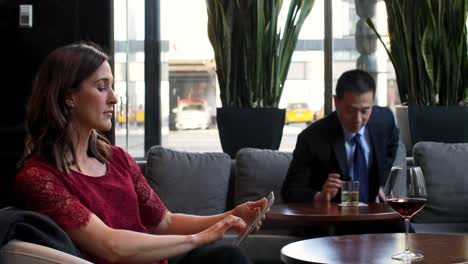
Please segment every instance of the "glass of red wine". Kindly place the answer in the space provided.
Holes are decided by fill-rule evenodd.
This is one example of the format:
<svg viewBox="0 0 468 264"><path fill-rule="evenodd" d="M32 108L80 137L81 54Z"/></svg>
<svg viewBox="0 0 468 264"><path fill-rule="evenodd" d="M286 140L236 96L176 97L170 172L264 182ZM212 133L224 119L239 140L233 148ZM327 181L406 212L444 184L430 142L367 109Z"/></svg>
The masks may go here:
<svg viewBox="0 0 468 264"><path fill-rule="evenodd" d="M422 209L427 199L426 187L424 177L421 168L418 166L409 166L405 169L398 167L393 167L391 171L385 187L385 191L386 201L389 206L404 218L405 222L405 251L401 253L392 256L392 259L408 262L415 261L423 259L423 255L418 253L414 253L409 250L408 235L408 231L410 222L410 218Z"/></svg>

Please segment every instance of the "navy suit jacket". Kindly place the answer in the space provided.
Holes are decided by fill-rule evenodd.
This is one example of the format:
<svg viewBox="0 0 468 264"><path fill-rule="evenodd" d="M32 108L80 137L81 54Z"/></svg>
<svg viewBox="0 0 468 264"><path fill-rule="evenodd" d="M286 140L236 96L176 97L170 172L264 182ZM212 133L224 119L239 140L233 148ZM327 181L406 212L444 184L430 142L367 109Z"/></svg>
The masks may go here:
<svg viewBox="0 0 468 264"><path fill-rule="evenodd" d="M329 173L338 173L343 177L349 175L345 149L343 129L335 111L324 118L315 122L309 126L299 134L291 162L282 189L283 198L285 202L308 202L312 201L315 194L320 191L327 178ZM394 160L398 146L399 134L392 112L387 108L374 106L366 128L370 136L370 146L372 149L372 164L370 164L369 183L369 200L373 201L378 194L379 187L384 185ZM340 201L340 193L331 200L334 201Z"/></svg>

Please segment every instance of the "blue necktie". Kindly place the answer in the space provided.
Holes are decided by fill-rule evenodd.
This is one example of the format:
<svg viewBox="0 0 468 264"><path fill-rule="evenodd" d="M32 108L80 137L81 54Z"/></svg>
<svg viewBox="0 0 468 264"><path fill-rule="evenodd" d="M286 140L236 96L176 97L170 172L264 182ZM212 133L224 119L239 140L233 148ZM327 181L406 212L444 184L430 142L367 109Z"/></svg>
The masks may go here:
<svg viewBox="0 0 468 264"><path fill-rule="evenodd" d="M354 176L354 180L359 181L359 191L360 201L367 203L368 201L368 174L367 165L364 152L362 145L361 139L361 135L357 133L353 139L355 141L354 162L354 166L353 170Z"/></svg>

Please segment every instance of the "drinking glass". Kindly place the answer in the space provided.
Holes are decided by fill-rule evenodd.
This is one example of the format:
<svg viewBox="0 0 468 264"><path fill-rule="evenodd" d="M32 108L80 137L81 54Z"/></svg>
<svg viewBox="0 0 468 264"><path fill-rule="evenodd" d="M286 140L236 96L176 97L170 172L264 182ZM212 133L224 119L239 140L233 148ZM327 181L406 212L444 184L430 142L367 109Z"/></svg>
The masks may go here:
<svg viewBox="0 0 468 264"><path fill-rule="evenodd" d="M359 181L342 181L341 186L341 205L344 206L358 206L359 204Z"/></svg>
<svg viewBox="0 0 468 264"><path fill-rule="evenodd" d="M408 166L407 170L399 167L392 167L385 189L386 203L394 210L404 218L405 224L405 251L401 253L392 256L393 259L409 262L423 259L423 255L418 253L414 253L409 250L408 233L410 218L422 209L426 201L427 196L425 182L421 168L418 166Z"/></svg>

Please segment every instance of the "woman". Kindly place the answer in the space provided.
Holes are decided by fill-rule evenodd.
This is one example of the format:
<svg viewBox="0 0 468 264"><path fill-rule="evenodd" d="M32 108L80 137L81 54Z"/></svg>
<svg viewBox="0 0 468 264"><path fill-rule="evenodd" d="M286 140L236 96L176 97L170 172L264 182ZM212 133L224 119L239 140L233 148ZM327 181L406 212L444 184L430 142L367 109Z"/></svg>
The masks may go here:
<svg viewBox="0 0 468 264"><path fill-rule="evenodd" d="M112 125L113 106L117 103L117 98L112 88L113 78L107 55L94 45L79 43L58 48L48 56L38 72L28 106L26 122L28 131L22 168L16 179L16 190L22 203L29 209L46 214L53 218L94 263L166 263L167 258L185 253L222 239L227 230L232 229L242 232L246 229L246 222L251 222L266 205L266 199L245 203L223 214L211 216L199 216L174 214L167 210L157 195L149 186L133 158L125 151L109 144L97 131L108 131ZM204 259L211 259L216 262L226 262L221 258L238 259L240 263L250 262L237 248L220 246L212 250L204 248L200 253L191 254L185 259L189 264Z"/></svg>

